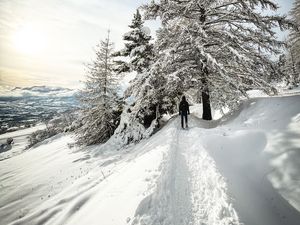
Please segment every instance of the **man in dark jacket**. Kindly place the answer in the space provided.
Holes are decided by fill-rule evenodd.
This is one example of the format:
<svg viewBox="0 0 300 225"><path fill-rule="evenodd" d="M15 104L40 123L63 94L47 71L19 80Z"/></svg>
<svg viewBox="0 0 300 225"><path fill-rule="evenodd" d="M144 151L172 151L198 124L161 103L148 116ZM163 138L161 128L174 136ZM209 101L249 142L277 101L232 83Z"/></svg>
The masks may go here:
<svg viewBox="0 0 300 225"><path fill-rule="evenodd" d="M184 127L184 120L185 118L185 123L187 129L188 127L188 116L186 115L190 114L189 107L189 105L187 101L186 102L186 97L184 96L182 96L182 99L179 105L179 115L181 115L181 124L183 129Z"/></svg>

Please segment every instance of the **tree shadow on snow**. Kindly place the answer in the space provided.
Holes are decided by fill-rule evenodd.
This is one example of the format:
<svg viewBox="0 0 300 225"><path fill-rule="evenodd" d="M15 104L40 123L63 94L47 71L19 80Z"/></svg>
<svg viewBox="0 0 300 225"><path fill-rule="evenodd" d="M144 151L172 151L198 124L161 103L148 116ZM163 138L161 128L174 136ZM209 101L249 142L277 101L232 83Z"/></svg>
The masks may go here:
<svg viewBox="0 0 300 225"><path fill-rule="evenodd" d="M0 154L4 152L6 152L12 149L12 145L2 144L0 146Z"/></svg>
<svg viewBox="0 0 300 225"><path fill-rule="evenodd" d="M227 180L229 191L233 199L233 205L237 212L241 222L247 225L261 224L268 225L297 225L300 220L300 213L284 199L272 185L266 175L272 170L268 165L268 156L264 151L267 145L268 140L264 132L254 131L241 131L228 136L223 136L213 137L205 141L205 146L209 153L215 161L219 171Z"/></svg>
<svg viewBox="0 0 300 225"><path fill-rule="evenodd" d="M300 167L300 133L290 130L274 132L270 135L272 140L270 146L269 145L270 150L268 153L269 160L271 163L272 171L268 175L268 176L276 186L280 193L286 198L300 211L300 173L299 175Z"/></svg>

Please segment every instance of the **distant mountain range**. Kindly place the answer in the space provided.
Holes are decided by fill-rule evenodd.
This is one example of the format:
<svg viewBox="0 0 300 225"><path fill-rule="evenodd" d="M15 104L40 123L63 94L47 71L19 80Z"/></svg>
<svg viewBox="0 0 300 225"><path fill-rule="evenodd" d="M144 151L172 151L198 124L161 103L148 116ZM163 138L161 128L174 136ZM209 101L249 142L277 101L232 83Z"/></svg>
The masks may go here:
<svg viewBox="0 0 300 225"><path fill-rule="evenodd" d="M57 92L63 92L72 91L72 89L65 88L61 87L57 87L43 86L33 86L31 87L16 87L11 90L14 91L20 91L18 90L25 91L30 91L42 93Z"/></svg>
<svg viewBox="0 0 300 225"><path fill-rule="evenodd" d="M69 110L72 110L76 108L78 104L76 100L75 95L77 91L71 89L59 87L42 86L22 87L16 87L0 86L0 133L3 133L9 129L12 129L12 127L29 126L38 122L44 120L51 118L55 115L60 114Z"/></svg>

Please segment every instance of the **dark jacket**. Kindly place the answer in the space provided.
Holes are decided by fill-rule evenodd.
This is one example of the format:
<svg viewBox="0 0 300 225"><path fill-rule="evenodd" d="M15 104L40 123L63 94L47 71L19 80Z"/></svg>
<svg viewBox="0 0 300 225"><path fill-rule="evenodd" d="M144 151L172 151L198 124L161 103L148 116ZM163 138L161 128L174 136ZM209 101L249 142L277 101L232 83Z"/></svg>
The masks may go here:
<svg viewBox="0 0 300 225"><path fill-rule="evenodd" d="M190 114L189 107L189 105L187 101L182 100L179 105L179 114L185 115Z"/></svg>

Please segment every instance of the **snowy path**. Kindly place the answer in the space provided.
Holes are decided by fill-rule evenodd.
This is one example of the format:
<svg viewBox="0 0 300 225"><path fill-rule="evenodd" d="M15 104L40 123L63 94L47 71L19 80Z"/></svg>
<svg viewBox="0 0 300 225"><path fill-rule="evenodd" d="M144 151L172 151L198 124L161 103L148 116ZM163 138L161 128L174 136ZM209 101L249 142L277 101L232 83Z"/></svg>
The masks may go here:
<svg viewBox="0 0 300 225"><path fill-rule="evenodd" d="M199 131L195 130L197 122L192 116L190 122L191 127L189 131L181 130L179 134L179 142L178 147L180 150L180 154L184 157L189 173L188 182L186 183L190 188L190 198L192 202L192 220L190 224L198 225L205 224L239 224L237 215L230 202L230 200L227 194L227 186L223 178L216 168L213 160L202 146L201 140L199 136Z"/></svg>
<svg viewBox="0 0 300 225"><path fill-rule="evenodd" d="M170 147L168 154L163 164L162 172L157 185L157 189L154 192L147 200L148 202L143 204L144 209L146 204L148 208L143 214L138 213L135 224L160 225L195 225L212 224L216 225L235 224L239 224L237 215L230 202L225 181L215 168L214 162L202 147L200 139L198 137L200 133L193 129L197 123L194 118L191 117L190 125L193 127L188 130L182 130L179 127L179 118L172 122L173 136L173 142Z"/></svg>

